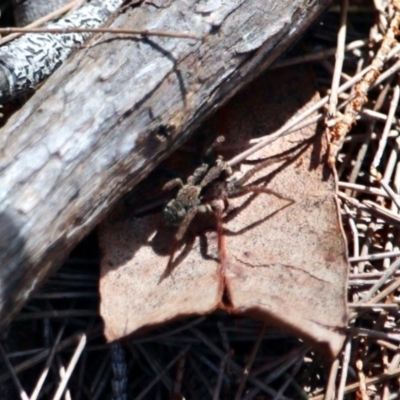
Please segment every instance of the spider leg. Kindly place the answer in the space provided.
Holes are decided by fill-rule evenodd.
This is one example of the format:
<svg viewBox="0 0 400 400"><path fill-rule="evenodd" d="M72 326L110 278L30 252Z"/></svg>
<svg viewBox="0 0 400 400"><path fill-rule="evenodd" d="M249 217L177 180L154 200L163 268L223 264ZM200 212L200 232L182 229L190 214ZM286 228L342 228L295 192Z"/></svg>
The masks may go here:
<svg viewBox="0 0 400 400"><path fill-rule="evenodd" d="M167 265L166 269L162 275L161 280L168 276L172 270L172 266L176 250L177 250L179 242L180 242L185 234L190 223L193 219L197 213L198 208L197 206L190 209L179 227L174 239L169 259Z"/></svg>
<svg viewBox="0 0 400 400"><path fill-rule="evenodd" d="M217 227L218 248L219 262L219 267L218 265L220 275L222 276L226 276L224 275L226 263L226 256L225 237L223 231L223 218L222 220L223 210L219 207L217 207L214 211L216 215Z"/></svg>
<svg viewBox="0 0 400 400"><path fill-rule="evenodd" d="M209 165L205 163L204 163L199 166L199 167L195 169L194 173L190 176L188 177L187 182L188 184L192 185L196 185L201 182L204 177L207 173L209 169Z"/></svg>
<svg viewBox="0 0 400 400"><path fill-rule="evenodd" d="M183 183L181 179L180 178L176 178L171 180L167 182L166 182L162 188L163 191L167 191L171 190L176 187L183 187Z"/></svg>
<svg viewBox="0 0 400 400"><path fill-rule="evenodd" d="M184 235L185 234L190 223L198 212L198 206L194 206L188 211L179 228L175 236L175 238L178 242L181 241Z"/></svg>
<svg viewBox="0 0 400 400"><path fill-rule="evenodd" d="M232 170L231 167L222 160L222 157L218 157L217 162L216 160L216 165L209 169L207 173L204 177L200 184L201 187L203 188L212 182L216 180L221 177L222 174L224 174L228 177L232 174Z"/></svg>
<svg viewBox="0 0 400 400"><path fill-rule="evenodd" d="M211 145L206 151L204 156L207 159L211 157L216 149L225 141L225 137L222 135L221 135L217 137Z"/></svg>
<svg viewBox="0 0 400 400"><path fill-rule="evenodd" d="M290 201L292 204L295 200L291 198L284 196L277 192L271 189L261 186L253 185L249 185L239 188L238 188L229 193L229 197L231 198L235 198L240 197L248 193L257 193L255 194L264 193L269 194L281 199L284 200Z"/></svg>

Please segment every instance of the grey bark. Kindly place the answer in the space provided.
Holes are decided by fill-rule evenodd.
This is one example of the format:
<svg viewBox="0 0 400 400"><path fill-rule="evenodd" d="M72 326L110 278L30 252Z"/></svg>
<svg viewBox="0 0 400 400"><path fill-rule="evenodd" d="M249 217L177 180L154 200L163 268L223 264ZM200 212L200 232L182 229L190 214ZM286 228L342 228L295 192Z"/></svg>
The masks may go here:
<svg viewBox="0 0 400 400"><path fill-rule="evenodd" d="M115 203L190 135L203 120L273 61L327 5L328 1L317 0L305 2L301 0L163 1L147 1L117 17L113 25L146 29L189 31L206 37L204 41L155 37L141 38L106 35L94 38L61 67L5 126L0 133L0 327L23 305L33 291L65 258L74 245L93 228Z"/></svg>

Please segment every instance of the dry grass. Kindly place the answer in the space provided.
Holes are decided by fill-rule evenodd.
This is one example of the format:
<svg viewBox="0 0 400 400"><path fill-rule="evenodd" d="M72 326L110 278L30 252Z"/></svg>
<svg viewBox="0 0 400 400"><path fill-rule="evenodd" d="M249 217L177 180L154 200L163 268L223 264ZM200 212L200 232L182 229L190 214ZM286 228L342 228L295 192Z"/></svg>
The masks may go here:
<svg viewBox="0 0 400 400"><path fill-rule="evenodd" d="M344 351L332 364L328 364L300 341L254 321L218 314L183 321L163 327L145 337L121 344L107 345L102 337L102 327L98 312L98 296L97 289L99 257L95 233L86 239L74 252L66 263L16 318L4 335L0 350L4 363L0 375L0 399L168 399L330 399L400 399L400 334L397 324L399 316L400 256L399 240L400 170L398 166L399 148L399 78L397 72L400 67L398 45L394 41L393 51L386 52L382 63L384 72L376 82L368 82L368 97L362 111L352 112L358 123L350 131L338 156L337 166L343 222L348 239L350 259L349 298L351 319ZM359 5L351 4L341 20L337 4L325 16L322 24L317 25L281 64L312 62L315 68L317 83L323 98L331 87L334 94L329 102L329 118L325 109L320 109L321 117L333 129L344 120L338 109L347 113L355 95L350 88L340 94L338 87L370 65L382 49L382 40L395 16L393 7L377 1L373 4L358 1ZM334 56L338 39L340 43L336 66ZM303 56L305 47L312 56ZM344 30L347 46L342 42Z"/></svg>

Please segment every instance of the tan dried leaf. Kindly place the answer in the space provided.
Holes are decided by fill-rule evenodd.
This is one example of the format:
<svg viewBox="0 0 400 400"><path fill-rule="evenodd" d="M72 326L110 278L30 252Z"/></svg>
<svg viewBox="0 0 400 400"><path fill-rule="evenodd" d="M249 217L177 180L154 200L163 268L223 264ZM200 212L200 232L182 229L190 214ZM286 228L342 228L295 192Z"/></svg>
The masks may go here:
<svg viewBox="0 0 400 400"><path fill-rule="evenodd" d="M243 162L236 173L243 173L269 157L283 156L280 160L258 171L249 183L278 192L281 198L270 194L250 192L243 196L229 200L229 208L223 222L224 234L218 239L215 229L208 229L216 222L202 215L195 217L175 257L172 273L162 280L168 260L175 230L164 226L160 213L114 222L115 215L122 212L121 208L102 224L100 231L103 253L101 286L101 313L105 322L105 333L108 340L116 340L134 332L141 332L167 322L190 315L209 313L217 308L261 319L299 336L332 355L336 355L342 347L347 319L346 289L347 275L346 244L342 233L335 193L334 179L324 162L327 144L324 137L316 132L316 126L312 125L277 141L250 157L251 165ZM318 100L313 90L310 76L302 70L273 72L261 78L236 97L204 129L226 136L224 155L226 159L238 153L236 149L251 138L273 132L297 112ZM217 128L224 122L223 132Z"/></svg>

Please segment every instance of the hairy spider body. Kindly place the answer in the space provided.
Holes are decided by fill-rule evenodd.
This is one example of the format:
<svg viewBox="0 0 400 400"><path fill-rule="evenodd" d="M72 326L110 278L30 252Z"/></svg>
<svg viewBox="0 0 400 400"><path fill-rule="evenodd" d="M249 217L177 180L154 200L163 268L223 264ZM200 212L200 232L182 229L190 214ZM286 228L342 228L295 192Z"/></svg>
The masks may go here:
<svg viewBox="0 0 400 400"><path fill-rule="evenodd" d="M191 221L198 212L204 212L211 211L212 207L209 203L204 203L203 193L211 186L215 185L215 181L219 179L225 179L232 174L231 168L219 157L214 166L211 167L207 164L203 164L195 170L193 174L187 179L187 183L183 184L182 180L178 178L171 181L164 185L164 190L169 190L177 186L181 187L180 188L175 198L168 202L163 211L164 220L170 225L180 225L176 236L176 240L180 241L185 233Z"/></svg>
<svg viewBox="0 0 400 400"><path fill-rule="evenodd" d="M200 196L202 188L199 186L193 184L189 184L184 185L180 179L172 181L168 184L180 185L180 188L175 198L168 202L163 211L164 220L165 220L167 224L174 225L178 225L183 221L187 214L191 209L200 205Z"/></svg>

